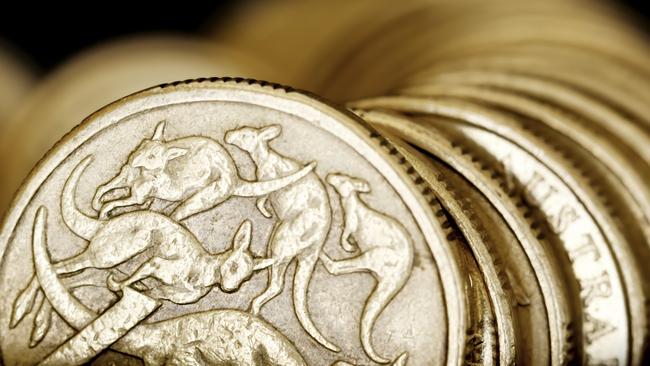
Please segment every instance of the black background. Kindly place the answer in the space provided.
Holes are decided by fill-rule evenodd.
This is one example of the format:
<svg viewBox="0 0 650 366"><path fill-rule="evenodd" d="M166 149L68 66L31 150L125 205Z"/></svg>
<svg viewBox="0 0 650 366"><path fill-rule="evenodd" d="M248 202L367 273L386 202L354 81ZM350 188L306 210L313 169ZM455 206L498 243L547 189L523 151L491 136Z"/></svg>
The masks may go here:
<svg viewBox="0 0 650 366"><path fill-rule="evenodd" d="M0 8L0 39L8 42L10 47L27 57L37 70L45 72L81 50L110 39L125 35L152 32L179 32L193 34L199 34L209 28L216 29L219 17L227 17L232 8L245 0L234 1L174 2L167 4L159 4L143 2L94 2L84 5L60 4L41 4L24 0L17 2L4 1ZM640 28L650 34L650 7L647 0L618 0L618 4L633 14Z"/></svg>

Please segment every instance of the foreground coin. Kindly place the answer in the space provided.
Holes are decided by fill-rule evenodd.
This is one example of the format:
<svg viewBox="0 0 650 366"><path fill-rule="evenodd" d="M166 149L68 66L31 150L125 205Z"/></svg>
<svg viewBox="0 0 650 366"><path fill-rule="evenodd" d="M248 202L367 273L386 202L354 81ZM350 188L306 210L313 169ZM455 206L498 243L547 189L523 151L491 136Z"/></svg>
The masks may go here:
<svg viewBox="0 0 650 366"><path fill-rule="evenodd" d="M111 359L142 358L147 364L204 362L233 364L310 365L391 363L397 365L462 365L465 355L469 309L478 303L468 304L459 262L436 213L440 207L425 181L389 142L350 114L286 88L252 81L216 79L179 83L158 87L127 97L92 115L54 148L29 176L7 216L0 235L2 263L0 270L0 347L4 364L82 364L99 355L111 354Z"/></svg>

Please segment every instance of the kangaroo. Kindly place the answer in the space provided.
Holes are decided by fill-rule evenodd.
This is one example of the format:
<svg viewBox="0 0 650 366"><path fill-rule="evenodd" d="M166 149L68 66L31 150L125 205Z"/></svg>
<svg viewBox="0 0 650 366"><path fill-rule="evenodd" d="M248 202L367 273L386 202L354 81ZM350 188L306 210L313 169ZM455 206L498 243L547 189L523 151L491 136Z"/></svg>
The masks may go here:
<svg viewBox="0 0 650 366"><path fill-rule="evenodd" d="M76 235L91 238L87 247L81 254L54 264L58 275L71 274L91 268L109 269L127 261L133 257L146 251L148 259L129 277L122 281L118 281L112 276L108 277L108 287L115 291L151 276L160 281L160 285L146 291L147 296L157 299L164 299L179 304L191 303L199 300L218 284L223 291L232 292L251 277L258 259L254 259L248 249L251 241L251 223L247 220L242 223L234 236L232 248L219 254L209 254L190 231L166 216L152 211L134 211L103 221L91 218L78 210L74 201L76 187L82 173L93 158L88 157L78 164L64 185L61 206L64 222ZM11 326L15 327L32 307L39 285L35 275L28 285L17 297L12 315Z"/></svg>
<svg viewBox="0 0 650 366"><path fill-rule="evenodd" d="M312 172L300 180L282 189L270 193L268 199L278 220L269 241L266 265L270 267L269 284L265 291L252 301L251 310L256 315L265 304L280 293L284 287L285 275L288 266L295 258L297 263L293 286L293 299L295 312L299 321L308 334L325 347L338 353L339 348L324 337L310 319L307 304L307 293L310 280L331 225L331 209L327 192L323 183L316 173ZM276 125L260 128L244 127L226 132L225 142L236 146L249 154L256 166L257 179L267 180L290 174L300 170L301 164L278 153L269 147L268 142L281 135L281 127ZM258 199L257 206L266 217L271 215L266 209L267 196Z"/></svg>
<svg viewBox="0 0 650 366"><path fill-rule="evenodd" d="M389 360L377 354L371 343L371 335L374 324L384 309L405 284L411 272L414 254L412 240L403 225L394 219L371 208L359 197L359 193L368 193L372 190L366 181L341 174L329 174L326 179L329 184L334 187L340 196L344 214L344 227L340 242L341 247L348 252L359 250L361 254L352 258L335 261L323 252L320 257L328 272L337 275L360 272L371 273L378 283L367 300L361 318L360 337L363 348L371 359L379 363L389 363Z"/></svg>
<svg viewBox="0 0 650 366"><path fill-rule="evenodd" d="M135 206L147 208L155 198L179 204L171 213L171 217L178 221L215 207L232 196L255 197L267 194L292 184L314 170L315 162L296 170L289 176L276 176L274 180L254 182L245 181L239 176L235 163L230 155L221 144L211 138L194 136L165 141L164 137L165 121L158 124L152 137L141 142L137 149L133 151L117 175L108 182L98 188L92 202L93 208L100 212L100 218L106 218L114 209ZM121 193L116 196L108 193ZM106 203L108 197L113 198Z"/></svg>
<svg viewBox="0 0 650 366"><path fill-rule="evenodd" d="M245 366L255 365L282 366L307 366L305 360L289 339L262 319L249 313L237 310L221 309L213 309L151 323L138 324L115 342L107 346L122 353L141 358L146 366L179 365L222 365ZM93 323L100 315L94 312L77 300L63 284L47 257L46 238L47 210L42 206L37 212L32 239L35 267L39 277L49 285L43 289L47 298L52 300L52 308L57 309L67 309L59 313L65 322L78 331L85 329L94 329L98 336L92 339L100 339L106 325L101 321ZM395 361L394 366L404 366L408 355L404 353ZM338 360L331 366L352 366L353 364ZM125 287L124 295L134 296L133 290ZM67 358L71 355L62 355Z"/></svg>

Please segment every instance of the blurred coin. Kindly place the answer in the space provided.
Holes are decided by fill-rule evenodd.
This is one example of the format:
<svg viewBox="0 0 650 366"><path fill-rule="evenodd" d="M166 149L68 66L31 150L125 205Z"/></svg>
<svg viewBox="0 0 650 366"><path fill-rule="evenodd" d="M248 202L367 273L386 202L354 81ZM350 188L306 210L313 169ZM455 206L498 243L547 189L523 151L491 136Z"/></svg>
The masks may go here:
<svg viewBox="0 0 650 366"><path fill-rule="evenodd" d="M6 121L24 96L28 93L33 86L36 80L35 73L28 61L23 57L18 56L13 49L0 40L0 136L4 134Z"/></svg>
<svg viewBox="0 0 650 366"><path fill-rule="evenodd" d="M566 44L581 48L594 49L602 53L622 58L649 74L647 59L650 52L643 38L624 24L621 20L587 6L574 6L576 3L548 2L505 2L484 3L478 2L434 2L417 13L402 17L400 22L394 21L391 28L385 27L383 32L374 35L377 41L367 40L357 46L358 50L348 55L347 61L334 70L323 93L328 96L335 96L340 99L355 99L365 96L382 94L388 91L402 80L429 66L439 58L478 49L492 49L508 45L523 43L534 43ZM437 15L438 9L444 14L456 14L452 16L442 17Z"/></svg>
<svg viewBox="0 0 650 366"><path fill-rule="evenodd" d="M640 73L634 72L620 63L609 60L594 53L570 47L535 45L527 46L511 47L459 56L438 61L426 71L414 76L406 84L417 85L426 84L428 78L435 74L458 70L493 71L536 76L556 80L567 84L597 98L602 101L635 116L635 119L649 127L650 121L646 117L650 112L650 91L647 87L649 80Z"/></svg>

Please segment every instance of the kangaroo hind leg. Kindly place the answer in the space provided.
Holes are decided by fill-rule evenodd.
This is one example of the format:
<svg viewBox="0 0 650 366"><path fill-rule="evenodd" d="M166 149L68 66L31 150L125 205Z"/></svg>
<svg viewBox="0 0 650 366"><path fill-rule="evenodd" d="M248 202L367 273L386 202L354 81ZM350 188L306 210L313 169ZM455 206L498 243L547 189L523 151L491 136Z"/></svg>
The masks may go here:
<svg viewBox="0 0 650 366"><path fill-rule="evenodd" d="M217 206L230 197L233 181L220 179L203 188L174 209L171 216L175 221L180 221L202 212L206 211Z"/></svg>

